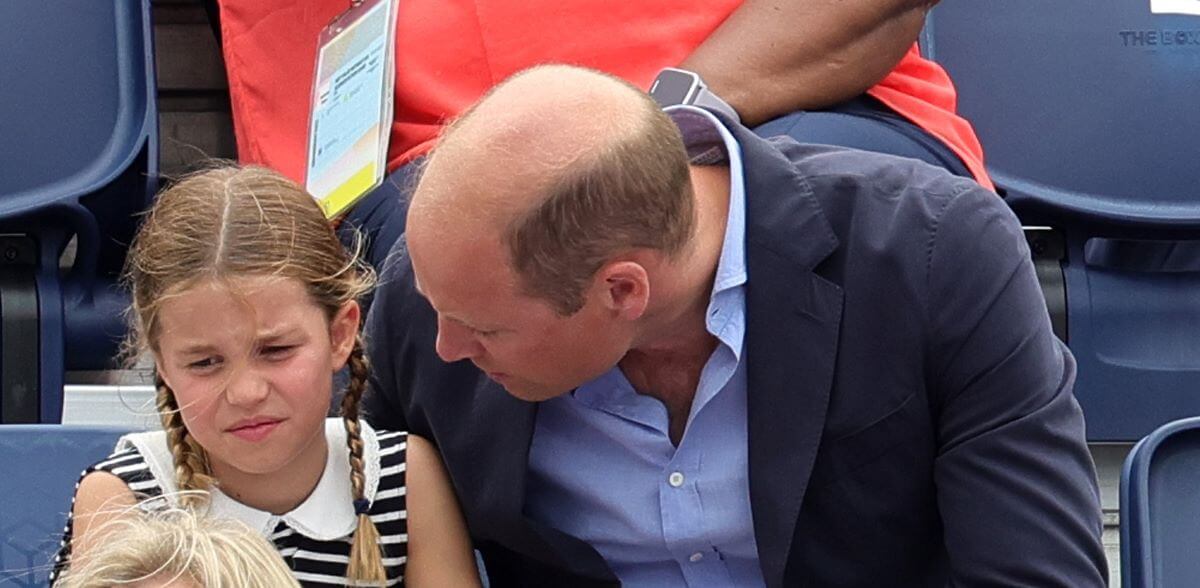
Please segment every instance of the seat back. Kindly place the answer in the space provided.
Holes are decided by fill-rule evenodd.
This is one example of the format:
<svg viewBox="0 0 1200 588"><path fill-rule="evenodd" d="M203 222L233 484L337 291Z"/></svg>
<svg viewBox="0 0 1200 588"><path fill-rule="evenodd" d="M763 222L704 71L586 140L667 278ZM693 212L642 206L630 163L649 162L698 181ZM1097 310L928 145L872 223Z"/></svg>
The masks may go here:
<svg viewBox="0 0 1200 588"><path fill-rule="evenodd" d="M1200 16L1152 13L1153 0L1130 0L1097 3L1090 0L961 0L941 3L932 11L921 41L923 52L946 68L958 87L960 112L973 123L984 146L989 169L1003 195L1025 225L1050 226L1048 242L1034 242L1041 275L1044 267L1048 298L1065 285L1064 305L1066 338L1079 363L1076 393L1087 415L1089 439L1096 441L1135 441L1165 422L1200 412L1200 279L1200 166L1193 161L1200 152L1200 125L1195 96L1200 74Z"/></svg>
<svg viewBox="0 0 1200 588"><path fill-rule="evenodd" d="M39 587L47 585L49 566L59 546L76 483L82 471L111 453L119 436L125 432L121 429L57 425L0 425L0 559L0 585Z"/></svg>
<svg viewBox="0 0 1200 588"><path fill-rule="evenodd" d="M137 223L136 214L146 208L157 185L157 119L149 0L48 0L36 2L0 2L0 158L0 387L3 393L0 415L1 422L58 422L65 369L106 369L124 331L120 311L126 304L114 284ZM69 270L59 267L70 241L76 244Z"/></svg>
<svg viewBox="0 0 1200 588"><path fill-rule="evenodd" d="M1122 585L1126 588L1178 588L1200 586L1200 559L1195 555L1200 542L1200 502L1197 498L1197 490L1200 486L1200 418L1189 418L1164 425L1139 442L1126 459L1120 488Z"/></svg>

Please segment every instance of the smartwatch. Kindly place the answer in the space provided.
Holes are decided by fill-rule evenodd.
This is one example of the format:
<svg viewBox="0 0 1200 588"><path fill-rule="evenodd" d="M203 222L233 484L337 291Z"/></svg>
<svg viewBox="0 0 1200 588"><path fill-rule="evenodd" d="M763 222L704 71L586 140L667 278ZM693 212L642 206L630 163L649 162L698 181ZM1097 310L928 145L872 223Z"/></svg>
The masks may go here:
<svg viewBox="0 0 1200 588"><path fill-rule="evenodd" d="M699 75L694 72L676 68L664 68L658 75L650 87L649 94L663 107L684 104L705 107L720 112L735 121L740 123L740 118L735 110L731 106L709 90Z"/></svg>

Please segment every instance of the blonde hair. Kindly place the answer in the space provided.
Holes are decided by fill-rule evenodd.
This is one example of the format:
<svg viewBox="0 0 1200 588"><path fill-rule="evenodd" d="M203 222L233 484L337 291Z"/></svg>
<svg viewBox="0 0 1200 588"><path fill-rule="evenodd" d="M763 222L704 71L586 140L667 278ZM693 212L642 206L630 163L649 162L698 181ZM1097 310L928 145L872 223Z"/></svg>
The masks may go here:
<svg viewBox="0 0 1200 588"><path fill-rule="evenodd" d="M295 183L266 168L223 165L184 178L159 195L129 251L125 275L132 294L130 338L126 346L128 356L157 350L158 312L164 299L198 284L250 276L292 278L303 284L311 299L324 310L330 321L340 308L370 292L375 275L344 248L314 199ZM352 495L358 517L347 574L352 581L377 582L386 580L376 528L366 511L363 447L359 422L359 403L366 389L369 370L361 336L357 336L348 360L350 378L341 405L350 455ZM173 457L177 487L184 492L184 506L198 506L189 490L205 490L213 483L206 453L185 427L174 393L160 376L156 376L157 404Z"/></svg>
<svg viewBox="0 0 1200 588"><path fill-rule="evenodd" d="M291 572L274 547L261 535L237 520L200 516L194 509L174 509L146 514L135 508L127 514L106 523L105 540L88 551L80 561L73 564L56 584L57 588L104 588L154 579L165 583L175 579L186 580L204 588L270 588L299 587Z"/></svg>

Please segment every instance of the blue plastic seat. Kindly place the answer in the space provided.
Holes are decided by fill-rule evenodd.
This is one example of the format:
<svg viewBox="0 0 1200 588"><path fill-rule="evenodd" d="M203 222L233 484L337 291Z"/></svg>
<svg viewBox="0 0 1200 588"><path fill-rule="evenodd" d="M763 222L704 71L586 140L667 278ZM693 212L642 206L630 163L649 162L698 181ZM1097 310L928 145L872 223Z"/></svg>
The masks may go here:
<svg viewBox="0 0 1200 588"><path fill-rule="evenodd" d="M1137 444L1125 461L1120 490L1122 586L1126 588L1191 588L1200 585L1200 558L1196 555L1200 544L1200 502L1197 498L1197 490L1200 486L1200 418L1189 418L1170 423L1158 429Z"/></svg>
<svg viewBox="0 0 1200 588"><path fill-rule="evenodd" d="M61 540L75 485L84 469L110 454L119 436L125 432L119 429L62 425L0 425L0 559L0 585L36 587L46 586L49 566Z"/></svg>
<svg viewBox="0 0 1200 588"><path fill-rule="evenodd" d="M1076 392L1087 417L1089 438L1094 441L1132 441L1164 423L1200 413L1200 263L1200 119L1195 92L1200 75L1200 16L1152 14L1150 0L1098 3L1091 0L960 0L940 3L931 14L921 41L924 52L947 69L959 90L959 111L973 123L985 148L988 166L1003 196L1026 225L1049 227L1029 233L1052 312L1059 311L1056 331L1066 340L1079 362Z"/></svg>
<svg viewBox="0 0 1200 588"><path fill-rule="evenodd" d="M60 417L64 370L108 369L124 329L120 312L127 304L114 284L137 223L136 214L146 208L157 186L157 118L149 0L30 1L0 2L0 166L0 390L0 422L57 422ZM72 237L76 242L75 256L69 270L60 269L60 258Z"/></svg>

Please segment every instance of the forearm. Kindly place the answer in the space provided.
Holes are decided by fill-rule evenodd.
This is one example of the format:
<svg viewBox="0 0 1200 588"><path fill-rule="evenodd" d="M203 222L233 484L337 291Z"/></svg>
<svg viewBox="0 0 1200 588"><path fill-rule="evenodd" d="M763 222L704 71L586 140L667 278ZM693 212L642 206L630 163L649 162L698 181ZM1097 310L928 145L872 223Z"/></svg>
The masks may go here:
<svg viewBox="0 0 1200 588"><path fill-rule="evenodd" d="M745 125L752 126L797 110L824 108L857 96L878 82L892 70L915 41L923 25L926 12L938 0L747 0L702 44L680 66L698 72L708 85L739 112Z"/></svg>

